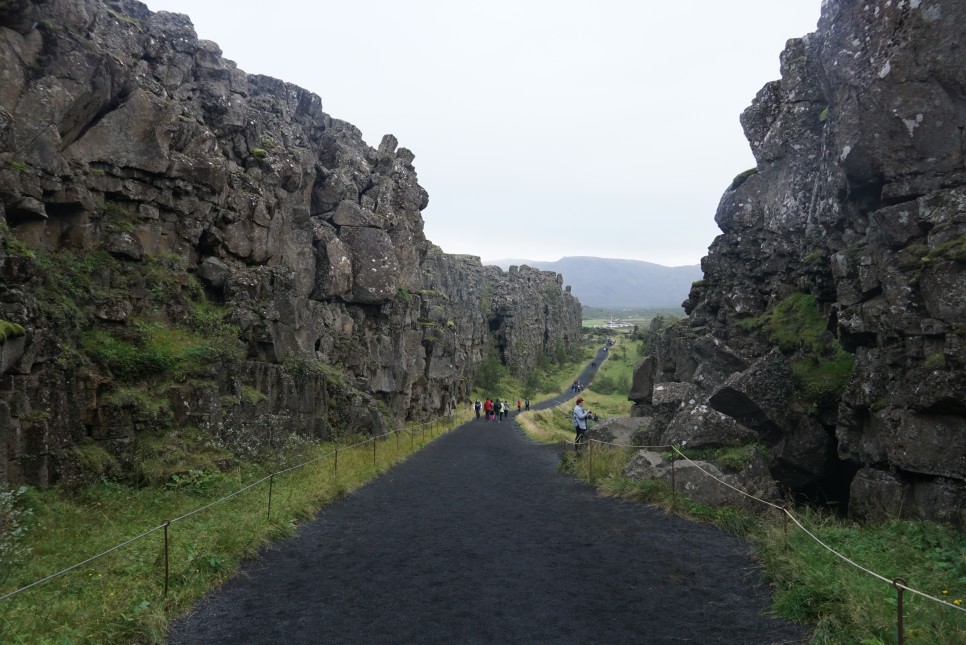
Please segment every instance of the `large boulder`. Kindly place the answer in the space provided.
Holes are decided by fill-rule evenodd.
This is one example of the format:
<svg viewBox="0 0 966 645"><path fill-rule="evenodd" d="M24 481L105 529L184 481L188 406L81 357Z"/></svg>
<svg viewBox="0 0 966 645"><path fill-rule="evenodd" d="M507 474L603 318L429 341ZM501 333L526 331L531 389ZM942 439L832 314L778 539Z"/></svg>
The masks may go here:
<svg viewBox="0 0 966 645"><path fill-rule="evenodd" d="M610 417L600 422L592 424L588 434L589 437L606 443L621 446L634 446L639 438L645 436L652 420L645 417Z"/></svg>
<svg viewBox="0 0 966 645"><path fill-rule="evenodd" d="M762 470L746 469L740 474L724 473L715 465L705 461L677 460L673 463L662 458L659 453L640 449L623 469L624 476L633 479L650 479L673 484L677 491L694 501L711 506L727 506L750 509L763 510L769 508L754 498L770 500L777 499L777 491L772 480Z"/></svg>
<svg viewBox="0 0 966 645"><path fill-rule="evenodd" d="M764 436L774 436L781 433L785 424L792 393L791 371L780 352L773 350L753 364L749 369L735 374L713 392L708 401L709 405L716 410L736 420Z"/></svg>
<svg viewBox="0 0 966 645"><path fill-rule="evenodd" d="M690 403L682 406L666 428L662 437L662 443L666 445L686 445L690 448L713 447L731 447L744 445L756 441L758 437L755 432L743 426L734 419L711 408L705 404Z"/></svg>

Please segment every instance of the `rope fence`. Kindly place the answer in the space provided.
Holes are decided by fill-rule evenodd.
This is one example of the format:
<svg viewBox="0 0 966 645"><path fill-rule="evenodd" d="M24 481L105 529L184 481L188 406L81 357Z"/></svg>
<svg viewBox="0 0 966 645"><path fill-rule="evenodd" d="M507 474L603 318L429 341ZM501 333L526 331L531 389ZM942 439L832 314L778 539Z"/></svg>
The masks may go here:
<svg viewBox="0 0 966 645"><path fill-rule="evenodd" d="M269 482L267 522L271 517L272 493L275 477L319 462L333 456L333 468L338 476L338 455L340 451L350 451L370 443L373 445L373 466L377 465L376 454L377 442L395 434L398 451L398 435L402 432L409 432L411 437L411 453L415 448L415 432L430 430L432 438L437 438L443 418L438 418L434 420L390 431L347 446L338 446L333 450L313 458L267 475L231 493L171 519L165 520L160 524L82 561L0 596L1 602L67 574L160 531L164 532L164 596L168 595L169 569L168 529L172 525L213 507L224 503L268 481ZM444 419L450 428L455 427L457 420L466 414L455 411Z"/></svg>
<svg viewBox="0 0 966 645"><path fill-rule="evenodd" d="M757 497L726 482L712 474L688 457L676 445L661 445L655 446L618 444L587 437L581 442L569 441L565 442L576 447L587 442L589 455L589 476L593 484L593 444L632 450L672 451L683 460L688 462L706 476L748 498L778 510L802 530L805 534L830 553L857 569L895 588L898 592L898 613L897 617L899 645L903 645L904 639L902 623L903 602L902 593L906 591L943 606L962 612L966 612L966 608L930 595L907 585L906 580L898 577L891 579L859 564L831 547L806 528L802 522L786 507ZM672 455L671 464L671 477L672 495L676 495L674 468L675 460Z"/></svg>
<svg viewBox="0 0 966 645"><path fill-rule="evenodd" d="M224 503L268 481L269 485L267 522L271 518L272 491L275 477L306 467L332 456L334 472L338 477L338 456L340 451L355 450L369 443L373 444L373 465L377 465L377 442L395 435L397 452L400 432L409 432L411 440L410 451L415 450L415 435L417 431L424 432L428 429L436 438L442 418L428 422L390 431L347 446L339 446L314 458L269 474L225 496L157 525L106 550L1 596L0 602L37 587L85 566L160 531L164 531L164 596L168 590L168 530L170 526L213 507ZM902 625L902 595L905 591L948 608L966 613L966 608L930 595L907 585L904 578L891 579L859 564L831 547L806 528L802 522L788 508L752 495L722 480L706 470L687 456L676 445L628 445L602 441L588 437L579 443L572 441L565 442L578 448L582 443L587 443L589 455L589 475L593 483L593 445L632 450L673 451L671 462L671 476L672 496L677 494L675 482L675 456L688 462L700 472L724 486L752 500L780 511L786 520L790 520L821 547L858 570L895 588L898 593L898 641L901 645L904 641ZM457 411L445 419L451 428L455 426L458 417L464 416L463 412ZM470 412L465 415L472 419Z"/></svg>

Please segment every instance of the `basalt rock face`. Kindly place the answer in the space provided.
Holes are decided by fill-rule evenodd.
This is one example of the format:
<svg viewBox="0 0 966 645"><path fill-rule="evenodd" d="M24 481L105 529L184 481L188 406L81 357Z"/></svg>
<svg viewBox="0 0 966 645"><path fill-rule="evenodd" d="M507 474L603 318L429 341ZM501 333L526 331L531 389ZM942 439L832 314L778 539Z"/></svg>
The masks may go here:
<svg viewBox="0 0 966 645"><path fill-rule="evenodd" d="M966 4L952 0L855 2L825 1L817 32L789 42L781 56L782 78L763 88L740 118L758 166L739 176L722 197L715 219L722 231L703 260L704 280L695 284L685 305L690 319L659 334L654 353L638 368L633 396L639 413L657 419L655 434L694 435L708 446L708 425L722 419L694 413L702 405L720 412L770 449L772 474L789 489L846 503L857 517L910 516L966 524L966 174L966 49ZM656 388L672 381L689 386L673 402L655 399ZM725 446L735 433L731 427L718 443Z"/></svg>
<svg viewBox="0 0 966 645"><path fill-rule="evenodd" d="M429 202L413 168L414 155L389 135L373 150L354 126L324 114L319 96L273 78L247 75L223 56L215 43L199 41L187 16L151 11L134 0L0 0L0 215L4 221L0 259L0 318L24 326L3 343L0 383L0 480L46 485L74 466L72 447L97 445L123 466L136 462L138 434L191 426L207 432L297 433L326 438L342 432L379 433L396 418L423 419L448 412L466 395L489 343L495 343L511 371L524 375L543 353L553 360L559 343L567 349L580 338L580 307L557 274L520 268L505 273L472 257L447 255L424 238L421 211Z"/></svg>

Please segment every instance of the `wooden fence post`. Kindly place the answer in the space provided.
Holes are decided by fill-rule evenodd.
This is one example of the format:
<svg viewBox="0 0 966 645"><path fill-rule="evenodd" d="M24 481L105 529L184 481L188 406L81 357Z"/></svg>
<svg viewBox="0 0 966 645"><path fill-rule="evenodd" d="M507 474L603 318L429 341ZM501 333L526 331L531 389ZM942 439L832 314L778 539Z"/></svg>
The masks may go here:
<svg viewBox="0 0 966 645"><path fill-rule="evenodd" d="M164 530L164 589L163 594L166 598L169 586L169 534L168 530L171 523L171 520L165 520L163 524Z"/></svg>

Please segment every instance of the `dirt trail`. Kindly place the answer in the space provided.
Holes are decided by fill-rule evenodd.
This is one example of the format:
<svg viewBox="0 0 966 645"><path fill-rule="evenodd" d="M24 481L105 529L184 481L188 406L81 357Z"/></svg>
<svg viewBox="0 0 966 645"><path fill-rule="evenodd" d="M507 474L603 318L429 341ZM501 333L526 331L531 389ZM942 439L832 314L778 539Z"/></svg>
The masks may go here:
<svg viewBox="0 0 966 645"><path fill-rule="evenodd" d="M446 435L377 480L324 510L293 538L277 544L243 567L243 572L198 604L189 616L173 624L169 643L665 643L802 643L808 629L769 617L770 597L743 540L709 526L689 522L641 504L598 496L591 487L557 470L562 447L534 444L510 420L500 423L474 420Z"/></svg>

